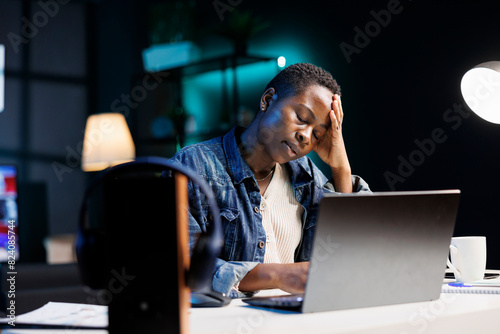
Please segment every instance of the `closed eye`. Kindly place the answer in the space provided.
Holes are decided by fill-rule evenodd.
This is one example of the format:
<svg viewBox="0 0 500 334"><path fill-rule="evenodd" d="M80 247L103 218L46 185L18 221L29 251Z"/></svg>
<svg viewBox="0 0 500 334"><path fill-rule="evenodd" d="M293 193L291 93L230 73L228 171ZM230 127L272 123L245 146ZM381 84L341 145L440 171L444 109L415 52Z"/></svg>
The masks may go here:
<svg viewBox="0 0 500 334"><path fill-rule="evenodd" d="M324 132L322 127L318 128L316 128L313 132L313 134L316 139L316 140L320 140L324 135L325 137L326 132L325 130Z"/></svg>
<svg viewBox="0 0 500 334"><path fill-rule="evenodd" d="M308 122L300 116L299 113L296 113L296 116L298 120L302 123L306 124Z"/></svg>

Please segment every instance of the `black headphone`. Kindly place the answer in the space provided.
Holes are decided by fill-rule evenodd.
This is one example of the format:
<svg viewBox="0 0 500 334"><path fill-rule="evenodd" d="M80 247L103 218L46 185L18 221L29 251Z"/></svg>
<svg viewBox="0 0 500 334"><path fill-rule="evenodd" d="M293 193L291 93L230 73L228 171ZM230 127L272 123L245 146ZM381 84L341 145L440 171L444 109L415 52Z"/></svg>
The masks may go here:
<svg viewBox="0 0 500 334"><path fill-rule="evenodd" d="M111 167L99 174L86 190L80 211L78 231L76 246L76 254L82 278L85 284L94 289L102 289L106 283L103 279L104 273L109 270L105 257L108 237L109 232L102 228L91 229L89 225L87 212L89 199L96 189L105 179L118 177L124 173L133 173L133 177L140 177L145 175L156 178L173 178L173 172L181 173L193 181L202 191L206 196L214 218L213 223L207 227L207 231L200 234L191 252L191 259L186 284L194 291L198 291L207 287L211 282L216 259L219 255L223 244L223 237L218 206L212 191L205 180L188 168L171 162L167 159L158 157L143 157L136 160Z"/></svg>

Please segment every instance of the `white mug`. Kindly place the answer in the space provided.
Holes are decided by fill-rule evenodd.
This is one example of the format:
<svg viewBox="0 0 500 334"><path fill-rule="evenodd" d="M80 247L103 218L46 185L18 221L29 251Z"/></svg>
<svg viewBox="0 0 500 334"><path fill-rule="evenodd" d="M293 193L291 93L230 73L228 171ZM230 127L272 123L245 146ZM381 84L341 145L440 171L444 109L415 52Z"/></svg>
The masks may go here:
<svg viewBox="0 0 500 334"><path fill-rule="evenodd" d="M447 258L447 265L453 272L457 281L462 282L475 282L473 281L483 280L486 267L486 237L482 236L472 236L468 237L455 237L451 239L450 250L451 261Z"/></svg>

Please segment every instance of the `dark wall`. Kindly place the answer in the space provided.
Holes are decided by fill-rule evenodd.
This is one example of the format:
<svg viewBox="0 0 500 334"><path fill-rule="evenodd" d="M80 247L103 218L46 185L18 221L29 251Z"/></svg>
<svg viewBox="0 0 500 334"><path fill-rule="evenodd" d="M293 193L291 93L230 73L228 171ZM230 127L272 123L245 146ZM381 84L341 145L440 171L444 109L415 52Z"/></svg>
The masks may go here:
<svg viewBox="0 0 500 334"><path fill-rule="evenodd" d="M79 167L83 135L90 97L88 86L87 48L86 29L86 3L79 1L61 1L61 6L57 2L35 1L0 0L0 44L5 44L5 109L0 115L0 164L15 164L19 169L19 182L20 238L25 240L33 247L20 251L20 259L30 261L43 259L41 242L46 235L75 232L78 209L85 185L86 176Z"/></svg>
<svg viewBox="0 0 500 334"><path fill-rule="evenodd" d="M344 135L353 171L367 180L374 191L440 189L457 188L463 191L455 235L487 235L488 247L488 267L500 268L500 218L499 207L500 125L491 124L471 113L460 94L460 81L463 74L474 65L491 60L500 60L500 35L499 4L494 1L309 1L296 6L284 1L241 1L236 10L250 10L272 22L272 26L256 36L254 43L265 40L279 42L292 36L314 55L314 62L332 72L342 87L345 116ZM203 13L207 23L219 20L213 7L206 3ZM232 12L228 10L224 14L228 19Z"/></svg>
<svg viewBox="0 0 500 334"><path fill-rule="evenodd" d="M196 7L196 37L206 55L229 51L230 44L209 34L210 29L228 21L235 12L249 10L270 22L270 27L253 36L248 49L254 54L279 55L281 46L302 50L305 57L295 60L312 62L330 71L341 85L345 115L344 135L353 171L367 180L374 191L459 188L463 192L455 235L488 235L488 267L500 268L500 231L498 166L500 161L500 125L490 124L469 112L460 94L459 83L464 72L478 63L500 59L500 33L499 6L496 1L325 1L311 0L294 4L290 1L230 0L198 1ZM141 70L140 52L147 46L147 5L159 1L119 0L75 1L65 6L19 54L7 53L6 110L0 115L4 121L0 126L9 135L0 142L3 161L22 160L28 154L33 156L35 167L26 168L26 181L43 181L49 184L49 231L53 233L70 232L76 227L76 217L62 212L77 209L81 195L70 204L60 201L72 196L55 196L54 188L66 193L82 193L84 177L78 166L70 168L76 172L65 174L65 182L59 182L50 167L53 160L66 164L67 147L76 149L83 138L84 120L88 113L113 111L112 103L131 91L134 74ZM53 96L70 97L64 89L76 85L82 89L82 100L66 100L41 93L45 99L32 100L25 72L32 73L44 89L50 88L46 76L38 76L54 66L64 68L55 78L61 81L62 92ZM1 0L4 16L1 41L8 45L7 33L12 31L21 34L21 1ZM240 83L241 100L255 106L251 101L259 97L259 89L247 89ZM78 75L66 80L67 65ZM23 68L23 53L30 51L24 62L34 66ZM52 119L61 120L62 128L54 128ZM33 12L40 9L35 1L24 1L31 4ZM21 144L9 143L16 137L22 137ZM61 104L56 109L44 100ZM81 65L72 65L82 57ZM53 110L61 110L60 117ZM72 110L65 112L69 104ZM70 181L78 175L78 181Z"/></svg>
<svg viewBox="0 0 500 334"><path fill-rule="evenodd" d="M500 59L500 21L497 17L500 7L495 1L321 1L313 0L295 5L288 1L198 1L196 8L197 41L203 47L204 55L227 49L228 42L207 33L214 27L227 22L236 11L249 11L271 23L270 27L252 37L249 47L251 53L266 54L266 47L290 44L296 48L303 48L308 56L302 60L313 62L330 71L342 86L345 116L344 135L353 171L367 180L374 191L439 189L458 188L463 192L455 235L488 235L488 267L500 268L500 216L498 210L500 182L498 176L500 157L500 125L491 124L472 114L465 105L459 89L460 80L465 71L481 62ZM128 19L136 25L136 32L127 28L126 20L101 20L101 43L120 46L147 45L144 30L146 1L135 7L136 15ZM109 100L101 100L101 106L107 106L117 94L124 90L126 77L120 77L120 63L133 72L137 67L137 59L131 62L132 56L110 57L110 53L100 52L100 96L109 96ZM108 15L120 13L120 8L107 1L98 6L108 9ZM248 90L246 94L258 99L255 91ZM111 51L115 48L103 44L102 48ZM113 81L103 72L115 75ZM240 87L243 92L241 99L245 99L245 89Z"/></svg>

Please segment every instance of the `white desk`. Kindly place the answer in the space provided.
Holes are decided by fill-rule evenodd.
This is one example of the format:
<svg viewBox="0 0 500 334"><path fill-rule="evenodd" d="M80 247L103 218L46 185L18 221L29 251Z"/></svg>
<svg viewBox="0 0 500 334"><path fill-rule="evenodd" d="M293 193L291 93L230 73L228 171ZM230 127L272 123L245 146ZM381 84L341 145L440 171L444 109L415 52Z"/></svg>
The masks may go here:
<svg viewBox="0 0 500 334"><path fill-rule="evenodd" d="M470 294L442 294L440 299L435 301L329 312L302 314L295 312L277 311L247 306L240 300L233 300L230 305L222 308L196 308L190 309L189 321L190 325L189 333L196 334L257 334L276 333L283 334L304 333L334 333L405 334L422 333L426 334L495 333L500 333L500 294L492 295ZM107 330L79 330L68 327L68 329L52 330L6 328L2 330L0 334L65 334L69 333L94 334L108 334Z"/></svg>
<svg viewBox="0 0 500 334"><path fill-rule="evenodd" d="M201 308L191 309L190 316L190 333L197 334L220 334L283 333L287 334L298 333L358 333L383 334L394 333L401 334L424 333L451 333L455 334L464 333L500 333L500 295L442 294L440 299L435 301L329 312L302 314L294 312L276 311L247 306L240 300L233 300L229 306L222 308Z"/></svg>

